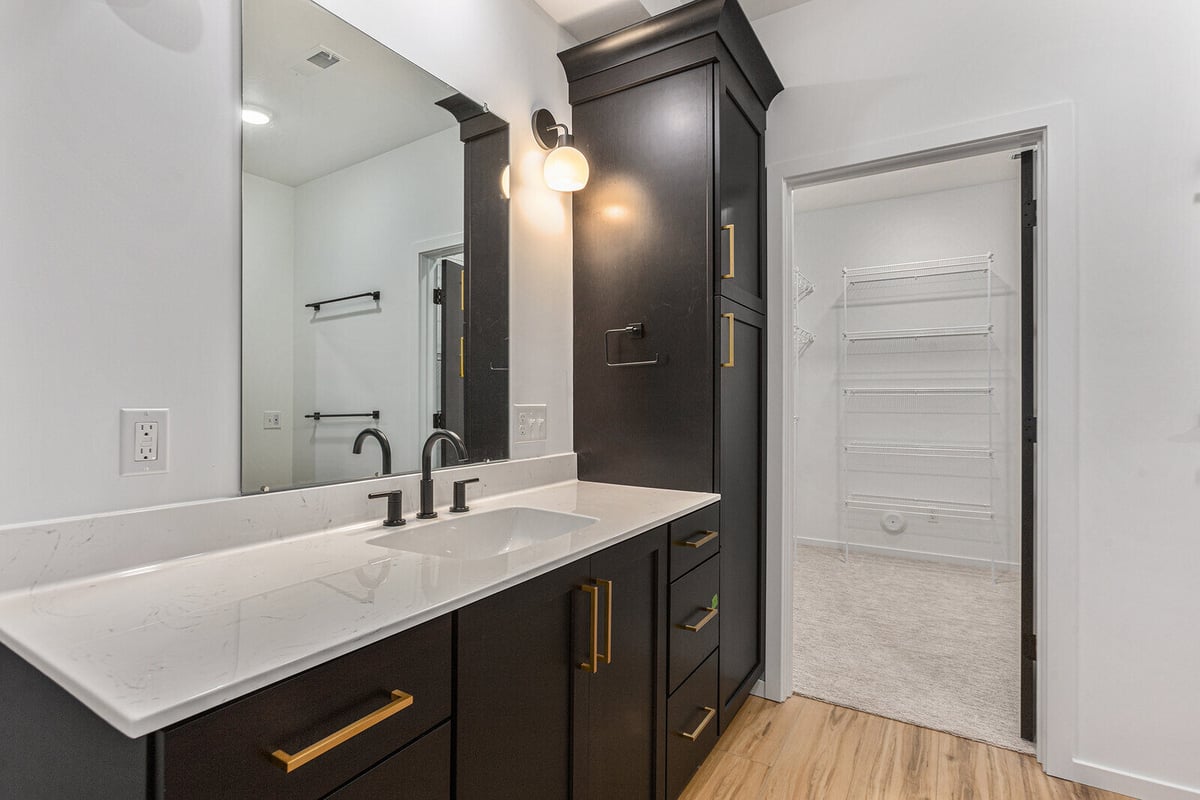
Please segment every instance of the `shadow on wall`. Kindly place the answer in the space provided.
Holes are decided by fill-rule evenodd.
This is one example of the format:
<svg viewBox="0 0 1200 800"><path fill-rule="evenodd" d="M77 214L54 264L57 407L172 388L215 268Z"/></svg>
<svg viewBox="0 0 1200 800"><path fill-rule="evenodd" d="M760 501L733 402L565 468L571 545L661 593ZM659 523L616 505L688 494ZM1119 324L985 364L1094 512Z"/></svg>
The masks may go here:
<svg viewBox="0 0 1200 800"><path fill-rule="evenodd" d="M190 52L196 49L202 39L204 23L200 0L103 0L118 17L130 28L150 41L177 52Z"/></svg>

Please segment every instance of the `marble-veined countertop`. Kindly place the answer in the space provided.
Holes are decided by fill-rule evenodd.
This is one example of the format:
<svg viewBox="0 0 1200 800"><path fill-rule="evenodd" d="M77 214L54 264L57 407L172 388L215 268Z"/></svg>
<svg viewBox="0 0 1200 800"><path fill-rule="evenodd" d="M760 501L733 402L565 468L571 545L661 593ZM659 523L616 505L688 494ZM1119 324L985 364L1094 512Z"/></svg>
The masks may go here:
<svg viewBox="0 0 1200 800"><path fill-rule="evenodd" d="M569 481L471 502L471 513L513 506L568 512L597 519L585 528L514 552L472 562L391 550L369 542L380 535L437 523L411 519L405 528L384 528L378 521L206 553L86 578L0 594L0 640L127 736L140 737L433 618L643 532L718 500L719 495Z"/></svg>

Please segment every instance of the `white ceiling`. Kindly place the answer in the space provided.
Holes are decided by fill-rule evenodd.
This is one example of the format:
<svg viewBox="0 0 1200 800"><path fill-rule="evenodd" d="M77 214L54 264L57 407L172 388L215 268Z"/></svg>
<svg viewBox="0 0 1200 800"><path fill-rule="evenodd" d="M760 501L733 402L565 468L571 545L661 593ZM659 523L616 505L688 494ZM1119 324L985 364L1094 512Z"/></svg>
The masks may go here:
<svg viewBox="0 0 1200 800"><path fill-rule="evenodd" d="M244 0L243 103L267 109L274 119L266 126L243 125L243 164L246 171L293 187L458 124L450 113L433 104L457 91L309 0ZM343 56L345 60L323 71L309 65L305 60L320 47Z"/></svg>
<svg viewBox="0 0 1200 800"><path fill-rule="evenodd" d="M579 42L585 42L684 4L684 0L537 0L538 4L561 26ZM801 4L809 0L738 0L749 19L754 20Z"/></svg>
<svg viewBox="0 0 1200 800"><path fill-rule="evenodd" d="M1019 161L1012 159L1013 151L978 156L798 188L792 192L795 213L853 205L1002 181L1019 179Z"/></svg>

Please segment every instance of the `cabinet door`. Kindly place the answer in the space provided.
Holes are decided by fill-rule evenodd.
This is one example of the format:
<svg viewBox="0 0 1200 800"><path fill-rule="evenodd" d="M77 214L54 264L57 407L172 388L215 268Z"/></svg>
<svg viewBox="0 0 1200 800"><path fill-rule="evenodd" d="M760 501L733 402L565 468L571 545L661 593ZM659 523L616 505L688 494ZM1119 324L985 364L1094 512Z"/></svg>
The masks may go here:
<svg viewBox="0 0 1200 800"><path fill-rule="evenodd" d="M592 556L591 576L601 591L601 651L605 654L595 675L585 675L590 685L587 727L587 791L577 797L593 800L631 800L663 798L665 767L667 560L667 530L664 526Z"/></svg>
<svg viewBox="0 0 1200 800"><path fill-rule="evenodd" d="M761 105L733 68L722 68L718 90L717 161L719 223L716 268L716 292L760 312L765 311L765 189L763 132L765 117Z"/></svg>
<svg viewBox="0 0 1200 800"><path fill-rule="evenodd" d="M533 797L556 800L579 796L583 778L573 767L585 739L579 726L587 716L578 712L586 707L589 675L579 668L589 658L591 609L589 595L579 588L590 584L586 558L475 603L458 612L456 732L457 792L458 800L526 800Z"/></svg>
<svg viewBox="0 0 1200 800"><path fill-rule="evenodd" d="M764 643L764 596L763 487L765 318L729 300L723 300L718 321L720 334L718 353L719 408L718 473L720 504L720 609L719 686L722 711L719 720L723 731L763 671Z"/></svg>

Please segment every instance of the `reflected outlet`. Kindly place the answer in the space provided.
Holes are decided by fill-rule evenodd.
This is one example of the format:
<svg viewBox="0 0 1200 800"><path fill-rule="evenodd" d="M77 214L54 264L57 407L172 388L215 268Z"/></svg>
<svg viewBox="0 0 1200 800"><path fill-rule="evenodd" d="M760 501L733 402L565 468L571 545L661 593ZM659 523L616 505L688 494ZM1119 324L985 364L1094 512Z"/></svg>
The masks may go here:
<svg viewBox="0 0 1200 800"><path fill-rule="evenodd" d="M546 424L547 408L546 404L514 404L514 414L516 422L514 442L533 442L546 440Z"/></svg>

